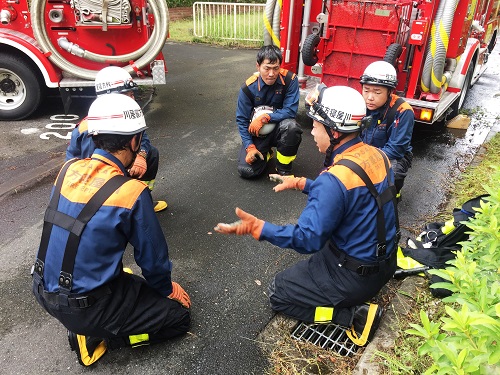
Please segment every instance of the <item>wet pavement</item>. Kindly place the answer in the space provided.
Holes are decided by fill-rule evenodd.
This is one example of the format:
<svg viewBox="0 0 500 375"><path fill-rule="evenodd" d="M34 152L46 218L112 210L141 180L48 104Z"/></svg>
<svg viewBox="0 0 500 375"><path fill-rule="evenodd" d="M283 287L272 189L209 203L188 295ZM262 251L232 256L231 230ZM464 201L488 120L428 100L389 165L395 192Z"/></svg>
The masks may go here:
<svg viewBox="0 0 500 375"><path fill-rule="evenodd" d="M63 111L58 99L49 99L43 109L30 120L19 122L0 122L3 143L0 147L0 250L2 257L0 264L0 364L5 372L11 374L46 373L160 374L264 374L268 365L265 355L258 348L257 337L273 316L267 302L267 286L273 275L305 256L245 237L229 237L213 233L215 223L235 221L234 207L238 206L265 220L278 224L295 222L306 202L305 195L291 191L276 194L272 190L274 184L263 178L252 181L241 180L236 173L236 162L240 141L234 120L237 93L241 84L255 69L255 51L218 48L208 46L168 43L164 50L168 65L167 85L157 88L154 98L145 109L149 138L160 151L160 167L153 197L167 200L169 208L158 216L168 242L174 267L173 276L192 296L193 325L189 334L171 342L150 347L110 352L91 369L82 369L70 351L63 327L39 308L31 295L29 270L35 256L41 231L42 220L54 174L64 157L68 134L77 117L52 116ZM486 74L470 91L465 103L466 108L483 107L484 115L474 117L468 131L459 132L440 127L417 127L413 140L415 156L413 167L405 185L400 217L405 238L411 228L423 225L425 218L437 212L452 177L457 175L470 162L492 127L499 122L500 66L497 46ZM312 125L301 110L299 119L305 131L295 167L295 174L315 178L324 158L318 153L310 132ZM71 112L81 118L91 102L82 101L72 104ZM130 250L126 254L124 263L138 273ZM7 186L15 186L15 190L1 196ZM20 176L25 176L28 181L19 183Z"/></svg>

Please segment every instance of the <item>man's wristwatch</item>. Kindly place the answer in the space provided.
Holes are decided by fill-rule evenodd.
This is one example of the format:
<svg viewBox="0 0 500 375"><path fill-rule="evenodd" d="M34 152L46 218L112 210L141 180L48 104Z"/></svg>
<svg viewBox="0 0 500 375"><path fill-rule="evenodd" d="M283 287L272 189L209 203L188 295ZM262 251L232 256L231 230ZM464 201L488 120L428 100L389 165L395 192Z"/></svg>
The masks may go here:
<svg viewBox="0 0 500 375"><path fill-rule="evenodd" d="M147 157L147 152L144 150L140 150L138 153L138 155L143 157L145 160Z"/></svg>

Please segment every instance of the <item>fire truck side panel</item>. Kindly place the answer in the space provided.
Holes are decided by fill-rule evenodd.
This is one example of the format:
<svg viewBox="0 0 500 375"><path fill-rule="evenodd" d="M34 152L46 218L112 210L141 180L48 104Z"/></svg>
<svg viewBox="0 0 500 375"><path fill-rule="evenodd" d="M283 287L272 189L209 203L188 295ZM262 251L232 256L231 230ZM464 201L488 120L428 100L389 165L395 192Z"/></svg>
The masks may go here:
<svg viewBox="0 0 500 375"><path fill-rule="evenodd" d="M88 15L82 14L77 18L70 4L58 3L48 3L45 8L44 22L48 37L52 44L57 47L59 38L66 37L69 42L77 44L81 48L96 54L107 55L123 55L135 51L137 47L146 44L150 36L148 23L142 20L142 5L137 1L130 1L131 11L130 15L122 15L121 19L109 22L104 31L102 25L93 24L90 20L96 15L92 13ZM76 56L65 50L60 49L60 53L64 59L82 68L93 70L98 70L103 67L103 63ZM83 21L86 16L90 21Z"/></svg>
<svg viewBox="0 0 500 375"><path fill-rule="evenodd" d="M451 29L448 47L446 55L447 58L455 58L464 52L469 37L471 33L471 26L477 2L469 0L470 1L459 1L453 17L457 20L463 20L463 22L454 22Z"/></svg>
<svg viewBox="0 0 500 375"><path fill-rule="evenodd" d="M302 1L296 0L289 1L284 1L281 16L281 20L282 30L287 29L286 33L281 32L280 39L280 47L284 53L283 67L292 71L296 72L298 67L299 52L299 48L295 48L300 44L302 18L303 12L303 6Z"/></svg>

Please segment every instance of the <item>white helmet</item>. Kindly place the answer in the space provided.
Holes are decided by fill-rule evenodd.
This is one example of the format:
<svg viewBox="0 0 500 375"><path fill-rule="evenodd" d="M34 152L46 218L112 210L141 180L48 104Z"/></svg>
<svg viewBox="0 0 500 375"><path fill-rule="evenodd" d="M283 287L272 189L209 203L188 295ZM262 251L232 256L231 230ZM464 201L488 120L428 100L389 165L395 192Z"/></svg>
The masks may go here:
<svg viewBox="0 0 500 375"><path fill-rule="evenodd" d="M324 84L320 84L306 96L306 102L310 107L307 115L313 119L334 130L345 133L357 132L364 128L366 119L366 105L362 95L356 90L350 87L344 86L338 86L328 87Z"/></svg>
<svg viewBox="0 0 500 375"><path fill-rule="evenodd" d="M108 134L131 135L139 133L147 128L143 113L137 102L133 99L125 95L119 94L114 95L106 95L98 97L90 106L87 118L88 132L90 136L101 134Z"/></svg>
<svg viewBox="0 0 500 375"><path fill-rule="evenodd" d="M97 96L113 93L122 93L137 89L137 84L133 80L130 74L124 69L120 67L114 66L110 66L102 69L97 73L95 80L95 88Z"/></svg>
<svg viewBox="0 0 500 375"><path fill-rule="evenodd" d="M360 84L367 84L380 85L395 89L394 88L397 86L397 75L396 70L393 65L385 61L377 61L368 65L360 79Z"/></svg>
<svg viewBox="0 0 500 375"><path fill-rule="evenodd" d="M266 113L269 114L273 113L273 107L265 106L261 106L254 108L253 116L252 117L252 121L258 117L258 116ZM267 135L273 131L276 125L275 123L267 123L262 126L259 132L259 136L263 136Z"/></svg>

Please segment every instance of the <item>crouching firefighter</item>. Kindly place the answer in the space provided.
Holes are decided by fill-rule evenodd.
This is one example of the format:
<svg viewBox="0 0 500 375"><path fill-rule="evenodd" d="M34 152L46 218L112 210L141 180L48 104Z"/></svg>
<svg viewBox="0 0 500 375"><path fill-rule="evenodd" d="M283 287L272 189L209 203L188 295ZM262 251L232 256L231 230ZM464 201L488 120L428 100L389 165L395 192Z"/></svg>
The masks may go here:
<svg viewBox="0 0 500 375"><path fill-rule="evenodd" d="M313 120L312 134L320 152L326 154L325 168L315 180L298 177L271 175L271 179L279 182L273 190L297 189L308 195L307 204L295 225L273 225L237 208L235 213L241 220L232 224L218 224L215 230L221 233L250 234L257 240L264 240L282 248L290 248L300 253L314 255L275 275L269 287L270 308L299 320L310 323L334 323L346 328L347 334L356 345L363 346L371 339L379 324L383 308L369 302L392 277L396 269L396 250L399 233L396 206L396 193L388 157L375 147L364 144L358 135L367 122L365 105L362 95L350 87L340 86L328 88L321 84L306 100L310 106L308 114Z"/></svg>
<svg viewBox="0 0 500 375"><path fill-rule="evenodd" d="M154 209L148 186L143 182L125 176L140 149L142 135L147 126L139 105L133 99L121 94L99 96L91 105L88 115L88 131L97 147L90 158L69 160L65 163L56 180L45 216L40 246L33 270L33 294L40 305L67 328L70 347L76 353L80 365L89 366L99 360L108 349L157 343L188 332L190 324L190 298L180 285L171 280L172 265L168 255L168 247ZM144 278L123 271L122 258L128 242L134 247L134 256Z"/></svg>
<svg viewBox="0 0 500 375"><path fill-rule="evenodd" d="M276 173L283 175L292 175L292 163L296 158L302 135L302 130L296 119L300 95L297 75L280 67L282 60L281 50L277 46L268 45L262 47L257 54L257 72L249 78L243 84L239 92L237 103L236 120L242 143L238 159L238 173L243 178L253 178L263 174L274 155L273 148L276 148Z"/></svg>

